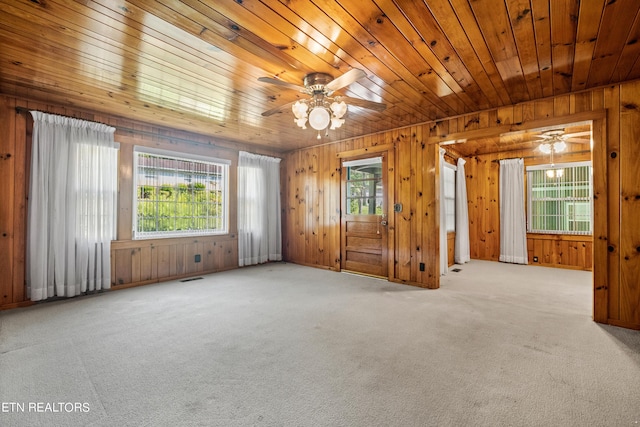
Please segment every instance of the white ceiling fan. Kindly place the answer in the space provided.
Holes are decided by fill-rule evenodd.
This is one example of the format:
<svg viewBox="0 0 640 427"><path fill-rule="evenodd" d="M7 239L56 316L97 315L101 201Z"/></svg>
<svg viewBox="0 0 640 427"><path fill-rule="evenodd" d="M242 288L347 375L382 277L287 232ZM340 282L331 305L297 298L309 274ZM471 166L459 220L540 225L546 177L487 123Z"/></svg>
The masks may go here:
<svg viewBox="0 0 640 427"><path fill-rule="evenodd" d="M546 154L553 152L558 153L564 151L567 147L567 143L589 143L591 132L587 131L571 133L565 133L565 129L556 129L543 132L533 137L542 139L541 143L538 148L541 151ZM587 139L579 137L590 136Z"/></svg>
<svg viewBox="0 0 640 427"><path fill-rule="evenodd" d="M306 129L307 120L312 128L318 131L338 128L345 122L343 117L347 111L348 105L379 111L386 109L386 104L334 94L338 90L343 88L365 77L366 73L359 69L353 69L334 79L330 74L319 72L308 73L303 80L304 86L295 85L278 79L267 77L259 77L259 81L276 85L297 91L305 94L309 97L284 104L262 113L263 116L268 116L291 109L295 116L294 122L301 128Z"/></svg>

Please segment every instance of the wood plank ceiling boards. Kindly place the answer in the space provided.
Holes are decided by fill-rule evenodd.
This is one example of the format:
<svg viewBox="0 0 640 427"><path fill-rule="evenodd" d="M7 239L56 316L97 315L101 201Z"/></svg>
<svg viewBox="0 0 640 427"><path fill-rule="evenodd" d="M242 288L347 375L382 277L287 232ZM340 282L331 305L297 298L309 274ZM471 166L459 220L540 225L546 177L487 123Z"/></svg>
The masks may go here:
<svg viewBox="0 0 640 427"><path fill-rule="evenodd" d="M343 95L388 105L383 112L350 105L344 125L321 136L324 143L620 82L640 77L639 45L640 25L640 3L633 0L579 2L575 0L435 0L413 1L383 0L338 1L316 0L237 0L232 2L148 0L91 1L51 0L0 0L0 92L8 95L143 121L150 124L191 131L229 142L239 141L283 152L318 144L316 132L296 127L290 109L265 118L260 113L306 96L298 91L258 81L261 76L300 86L309 72L322 72L337 77L356 67L367 75L337 92Z"/></svg>

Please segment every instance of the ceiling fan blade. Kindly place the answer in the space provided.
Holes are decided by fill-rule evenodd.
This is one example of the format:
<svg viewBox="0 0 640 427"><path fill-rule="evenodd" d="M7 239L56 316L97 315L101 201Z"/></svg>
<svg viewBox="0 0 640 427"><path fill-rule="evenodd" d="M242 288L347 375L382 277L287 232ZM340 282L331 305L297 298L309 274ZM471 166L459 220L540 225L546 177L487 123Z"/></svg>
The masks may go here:
<svg viewBox="0 0 640 427"><path fill-rule="evenodd" d="M363 70L354 68L348 71L325 85L325 89L330 92L333 92L338 90L349 85L354 82L366 76L366 74Z"/></svg>
<svg viewBox="0 0 640 427"><path fill-rule="evenodd" d="M284 87L301 92L305 93L308 91L305 87L289 83L278 79L267 77L259 77L258 80L262 82L268 83Z"/></svg>
<svg viewBox="0 0 640 427"><path fill-rule="evenodd" d="M564 138L566 139L573 138L581 136L589 136L591 135L591 131L585 131L581 132L569 133L563 135Z"/></svg>
<svg viewBox="0 0 640 427"><path fill-rule="evenodd" d="M386 104L355 98L343 96L338 96L340 97L336 97L336 100L341 101L345 101L348 105L352 105L358 107L364 108L376 111L383 111L387 108Z"/></svg>
<svg viewBox="0 0 640 427"><path fill-rule="evenodd" d="M293 101L279 106L272 109L266 111L262 113L262 116L266 116L264 117L270 116L274 114L288 110L291 110L291 106L297 101Z"/></svg>
<svg viewBox="0 0 640 427"><path fill-rule="evenodd" d="M563 140L566 142L582 144L589 144L591 143L590 139L578 138L567 138Z"/></svg>

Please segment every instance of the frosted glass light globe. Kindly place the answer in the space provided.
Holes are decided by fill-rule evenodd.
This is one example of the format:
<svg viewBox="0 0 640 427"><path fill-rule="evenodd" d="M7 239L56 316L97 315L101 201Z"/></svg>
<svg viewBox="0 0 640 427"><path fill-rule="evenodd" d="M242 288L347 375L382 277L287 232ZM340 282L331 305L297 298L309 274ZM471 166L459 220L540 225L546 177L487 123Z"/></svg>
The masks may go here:
<svg viewBox="0 0 640 427"><path fill-rule="evenodd" d="M342 126L342 123L343 125L345 121L346 120L335 117L332 117L331 120L331 129L333 130L338 128Z"/></svg>
<svg viewBox="0 0 640 427"><path fill-rule="evenodd" d="M339 103L334 101L331 105L331 109L335 117L339 119L342 118L347 111L347 106L345 102L343 101L339 102Z"/></svg>
<svg viewBox="0 0 640 427"><path fill-rule="evenodd" d="M306 118L306 113L308 109L308 105L304 102L296 101L292 106L292 110L294 114L297 119Z"/></svg>
<svg viewBox="0 0 640 427"><path fill-rule="evenodd" d="M309 114L308 118L309 124L313 129L317 130L321 130L326 129L329 124L330 120L330 115L326 108L320 107L314 107Z"/></svg>

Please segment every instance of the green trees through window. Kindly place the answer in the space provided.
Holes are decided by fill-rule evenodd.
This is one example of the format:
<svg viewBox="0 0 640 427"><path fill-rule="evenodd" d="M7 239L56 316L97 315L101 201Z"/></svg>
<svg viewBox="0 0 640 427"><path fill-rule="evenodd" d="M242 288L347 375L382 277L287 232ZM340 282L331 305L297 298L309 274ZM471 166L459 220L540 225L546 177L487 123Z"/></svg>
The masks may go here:
<svg viewBox="0 0 640 427"><path fill-rule="evenodd" d="M351 167L347 167L347 178L346 182L347 192L346 196L348 209L348 214L357 215L382 214L382 181L381 168L379 164L370 165Z"/></svg>
<svg viewBox="0 0 640 427"><path fill-rule="evenodd" d="M226 232L226 184L228 169L226 164L188 160L138 152L136 157L137 177L136 206L136 237L148 237L168 235L184 235Z"/></svg>

